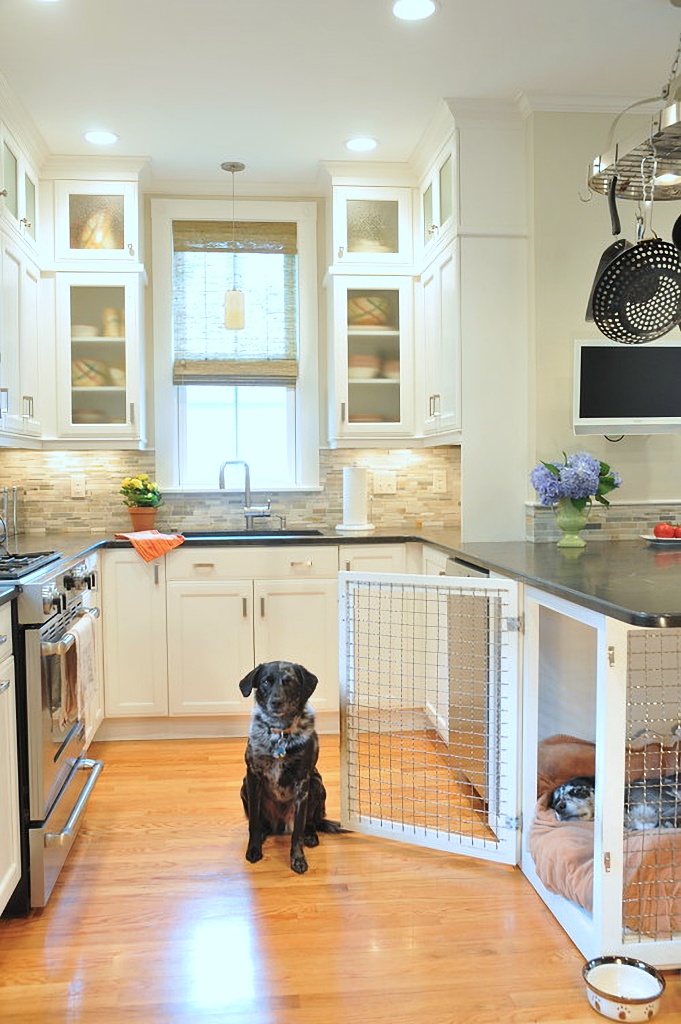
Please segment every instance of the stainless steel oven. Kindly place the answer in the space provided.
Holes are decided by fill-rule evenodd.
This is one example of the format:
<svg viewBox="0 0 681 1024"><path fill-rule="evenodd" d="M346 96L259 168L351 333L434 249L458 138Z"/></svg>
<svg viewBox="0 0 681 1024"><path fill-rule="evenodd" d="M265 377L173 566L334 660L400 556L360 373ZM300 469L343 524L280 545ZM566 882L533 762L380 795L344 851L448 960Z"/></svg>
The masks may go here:
<svg viewBox="0 0 681 1024"><path fill-rule="evenodd" d="M89 799L103 764L86 756L91 733L93 709L99 692L98 629L93 628L99 615L96 556L72 560L58 559L18 579L19 595L17 603L19 673L23 685L19 688L18 713L22 815L26 864L11 907L12 914L28 913L30 907L45 906L76 837Z"/></svg>

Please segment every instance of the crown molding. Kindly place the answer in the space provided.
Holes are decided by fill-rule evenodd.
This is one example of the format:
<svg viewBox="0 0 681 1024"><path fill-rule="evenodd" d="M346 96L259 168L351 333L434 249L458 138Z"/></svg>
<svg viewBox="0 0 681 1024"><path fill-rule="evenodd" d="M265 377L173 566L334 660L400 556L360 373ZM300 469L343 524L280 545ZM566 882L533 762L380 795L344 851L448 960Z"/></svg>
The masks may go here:
<svg viewBox="0 0 681 1024"><path fill-rule="evenodd" d="M536 94L521 92L516 96L516 103L525 116L540 112L589 113L599 113L611 115L621 113L633 103L640 102L642 97L620 96L588 95L583 96L552 94ZM658 107L663 101L662 97L655 97L650 99L651 106L657 102ZM639 107L637 112L645 114L647 108Z"/></svg>
<svg viewBox="0 0 681 1024"><path fill-rule="evenodd" d="M0 118L5 124L10 132L20 144L29 161L36 171L40 172L48 156L48 148L36 125L12 89L4 75L0 71Z"/></svg>

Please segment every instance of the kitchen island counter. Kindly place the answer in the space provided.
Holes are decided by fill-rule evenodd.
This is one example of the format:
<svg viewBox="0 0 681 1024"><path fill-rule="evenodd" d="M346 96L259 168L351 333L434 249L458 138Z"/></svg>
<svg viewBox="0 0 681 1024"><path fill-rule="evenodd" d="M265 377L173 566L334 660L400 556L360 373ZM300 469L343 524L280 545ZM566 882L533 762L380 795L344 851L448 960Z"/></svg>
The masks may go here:
<svg viewBox="0 0 681 1024"><path fill-rule="evenodd" d="M538 588L582 606L634 625L646 627L681 627L681 544L650 545L642 539L626 541L600 541L591 543L582 549L559 549L555 543L485 542L457 545L454 554L475 566Z"/></svg>

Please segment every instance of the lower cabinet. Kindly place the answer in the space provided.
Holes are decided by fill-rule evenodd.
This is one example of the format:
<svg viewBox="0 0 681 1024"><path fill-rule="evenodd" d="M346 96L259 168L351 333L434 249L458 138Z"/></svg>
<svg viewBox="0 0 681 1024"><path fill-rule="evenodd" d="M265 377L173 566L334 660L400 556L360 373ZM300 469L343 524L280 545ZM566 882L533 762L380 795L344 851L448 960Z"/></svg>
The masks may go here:
<svg viewBox="0 0 681 1024"><path fill-rule="evenodd" d="M18 883L21 871L19 804L17 768L16 709L14 662L12 655L11 606L7 604L0 608L0 636L4 638L3 647L8 641L7 654L0 663L0 912L4 909Z"/></svg>
<svg viewBox="0 0 681 1024"><path fill-rule="evenodd" d="M356 545L343 545L339 547L339 567L340 571L403 573L407 570L405 545L401 543L393 544L371 544L365 543Z"/></svg>
<svg viewBox="0 0 681 1024"><path fill-rule="evenodd" d="M103 640L105 672L105 717L168 715L165 570L164 558L146 564L134 550L104 551L102 561Z"/></svg>
<svg viewBox="0 0 681 1024"><path fill-rule="evenodd" d="M104 616L105 706L106 717L247 715L250 709L237 684L258 662L287 659L302 664L320 680L312 701L316 711L337 711L338 703L337 580L338 548L333 545L319 548L202 548L186 546L146 565L134 550L104 551L102 577Z"/></svg>
<svg viewBox="0 0 681 1024"><path fill-rule="evenodd" d="M315 710L336 710L338 703L336 580L283 579L279 580L237 580L216 583L187 581L169 582L167 588L169 668L168 672L169 710L171 715L224 714L245 713L249 708L238 687L239 681L258 663L273 660L285 660L301 663L318 677L319 683L312 700Z"/></svg>

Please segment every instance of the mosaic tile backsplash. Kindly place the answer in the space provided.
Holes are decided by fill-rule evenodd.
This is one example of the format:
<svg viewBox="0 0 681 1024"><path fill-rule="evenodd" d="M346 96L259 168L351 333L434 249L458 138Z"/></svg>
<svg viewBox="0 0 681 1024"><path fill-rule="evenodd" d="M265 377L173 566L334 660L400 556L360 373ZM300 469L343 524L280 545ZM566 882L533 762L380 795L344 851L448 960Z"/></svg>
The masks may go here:
<svg viewBox="0 0 681 1024"><path fill-rule="evenodd" d="M371 495L369 504L371 521L378 528L418 528L420 524L449 527L460 525L460 448L451 446L419 450L320 450L320 491L271 493L272 511L285 514L289 526L330 529L342 521L343 468L352 464L368 468L370 472L388 470L396 474L396 494ZM155 470L154 452L131 451L65 451L39 452L15 449L0 449L0 487L18 487L18 528L20 533L38 533L47 531L108 533L130 531L130 520L118 492L122 478L145 471L153 478ZM166 493L164 504L159 510L155 527L161 530L224 529L243 527L242 495L233 492L183 494ZM85 477L85 498L71 497L71 477ZM434 472L446 470L447 493L437 493L434 488ZM254 492L254 502L265 496L259 492Z"/></svg>

